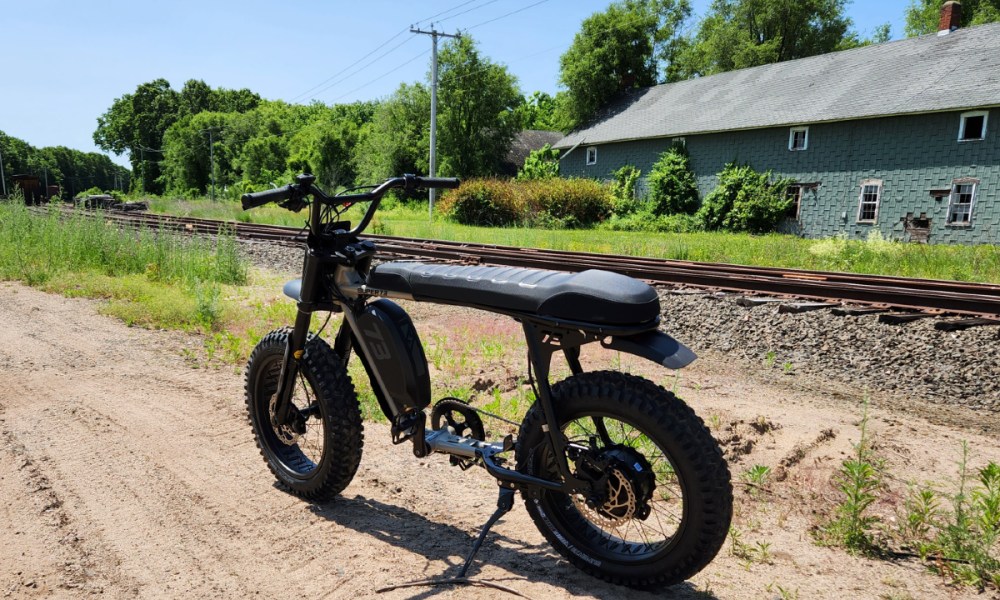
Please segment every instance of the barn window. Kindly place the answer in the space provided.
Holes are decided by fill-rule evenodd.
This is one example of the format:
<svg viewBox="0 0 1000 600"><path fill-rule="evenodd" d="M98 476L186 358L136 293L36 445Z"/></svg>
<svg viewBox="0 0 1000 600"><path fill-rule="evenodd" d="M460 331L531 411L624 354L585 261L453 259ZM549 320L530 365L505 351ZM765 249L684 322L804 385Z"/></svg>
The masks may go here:
<svg viewBox="0 0 1000 600"><path fill-rule="evenodd" d="M597 160L597 147L588 147L586 154L586 165L592 165L596 164Z"/></svg>
<svg viewBox="0 0 1000 600"><path fill-rule="evenodd" d="M808 127L791 127L789 134L789 143L788 147L790 151L804 150L807 148L808 140Z"/></svg>
<svg viewBox="0 0 1000 600"><path fill-rule="evenodd" d="M955 180L951 190L947 220L947 225L963 226L967 226L971 224L971 217L976 191L978 184L978 180L962 179L964 180Z"/></svg>
<svg viewBox="0 0 1000 600"><path fill-rule="evenodd" d="M861 189L859 197L859 205L857 221L860 223L874 223L877 218L878 210L882 188L882 180L864 180L861 185Z"/></svg>
<svg viewBox="0 0 1000 600"><path fill-rule="evenodd" d="M987 123L988 112L984 111L974 111L961 114L960 127L958 141L972 141L985 139Z"/></svg>
<svg viewBox="0 0 1000 600"><path fill-rule="evenodd" d="M785 216L791 219L799 219L801 208L801 202L806 186L798 184L793 184L788 187L786 191L786 197L792 200L792 203L789 207Z"/></svg>

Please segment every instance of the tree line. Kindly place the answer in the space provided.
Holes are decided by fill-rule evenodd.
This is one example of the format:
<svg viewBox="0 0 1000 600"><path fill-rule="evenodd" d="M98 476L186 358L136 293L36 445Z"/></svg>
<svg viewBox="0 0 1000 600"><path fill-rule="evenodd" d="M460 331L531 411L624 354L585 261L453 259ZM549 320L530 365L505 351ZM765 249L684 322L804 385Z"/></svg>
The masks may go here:
<svg viewBox="0 0 1000 600"><path fill-rule="evenodd" d="M569 49L560 57L560 90L555 96L538 91L526 96L506 67L482 55L474 39L466 34L443 43L439 58L438 175L480 177L498 174L516 133L524 128L569 131L599 117L602 109L629 90L888 41L891 33L888 24L876 28L870 39L859 36L845 10L849 0L714 0L705 16L694 25L689 0L619 0L584 20ZM213 89L203 81L189 80L178 92L164 79L156 79L119 98L99 118L94 140L100 148L129 155L133 173L132 190L149 193L200 194L227 189L232 195L287 181L293 173L308 171L317 175L321 184L331 188L369 183L403 172L428 172L430 86L425 82L403 83L388 98L330 106L318 102L302 105L264 99L249 90ZM918 35L936 31L940 0L914 0L906 12L906 35ZM1000 20L1000 0L965 0L963 26Z"/></svg>
<svg viewBox="0 0 1000 600"><path fill-rule="evenodd" d="M84 152L61 146L37 148L22 140L6 134L0 130L0 159L2 163L5 186L8 194L13 193L13 185L12 176L20 174L30 174L38 177L43 184L61 186L63 197L70 197L80 191L94 187L105 189L128 189L130 174L128 170L114 163L105 155L95 152Z"/></svg>

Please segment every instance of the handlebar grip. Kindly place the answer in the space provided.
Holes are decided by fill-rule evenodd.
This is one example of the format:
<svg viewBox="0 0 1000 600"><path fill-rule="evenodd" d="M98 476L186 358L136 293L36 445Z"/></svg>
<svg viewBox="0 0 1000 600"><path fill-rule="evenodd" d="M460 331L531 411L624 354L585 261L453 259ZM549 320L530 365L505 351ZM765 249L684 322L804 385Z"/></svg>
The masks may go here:
<svg viewBox="0 0 1000 600"><path fill-rule="evenodd" d="M426 189L433 188L442 188L453 189L459 187L460 183L460 179L456 178L421 177L420 177L417 177L417 187Z"/></svg>
<svg viewBox="0 0 1000 600"><path fill-rule="evenodd" d="M291 198L292 194L292 185L287 185L280 188L258 192L249 193L241 195L241 202L243 210L248 210L272 202L279 202Z"/></svg>

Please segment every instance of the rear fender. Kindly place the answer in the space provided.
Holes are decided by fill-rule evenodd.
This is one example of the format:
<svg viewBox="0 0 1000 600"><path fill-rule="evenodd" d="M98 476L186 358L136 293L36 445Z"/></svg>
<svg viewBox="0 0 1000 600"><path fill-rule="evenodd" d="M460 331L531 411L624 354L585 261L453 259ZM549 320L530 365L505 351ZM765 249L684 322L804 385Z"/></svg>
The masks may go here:
<svg viewBox="0 0 1000 600"><path fill-rule="evenodd" d="M680 369L694 361L697 357L693 351L667 334L654 330L628 336L614 336L608 341L602 340L601 345L606 348L623 352L643 357L670 369Z"/></svg>

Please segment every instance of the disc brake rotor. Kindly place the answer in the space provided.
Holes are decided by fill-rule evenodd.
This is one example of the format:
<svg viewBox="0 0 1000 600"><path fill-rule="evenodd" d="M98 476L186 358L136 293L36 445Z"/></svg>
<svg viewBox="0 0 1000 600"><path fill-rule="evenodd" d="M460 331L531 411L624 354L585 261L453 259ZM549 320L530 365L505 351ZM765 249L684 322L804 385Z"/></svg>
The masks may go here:
<svg viewBox="0 0 1000 600"><path fill-rule="evenodd" d="M275 411L277 400L277 393L271 396L269 404L269 418L274 432L279 441L288 446L296 445L302 436L294 431L289 425L279 425L276 420Z"/></svg>
<svg viewBox="0 0 1000 600"><path fill-rule="evenodd" d="M604 528L615 528L636 516L637 498L632 486L625 474L616 467L610 471L607 483L607 499L600 507L590 507L581 495L573 495L572 499L578 510L590 521Z"/></svg>

